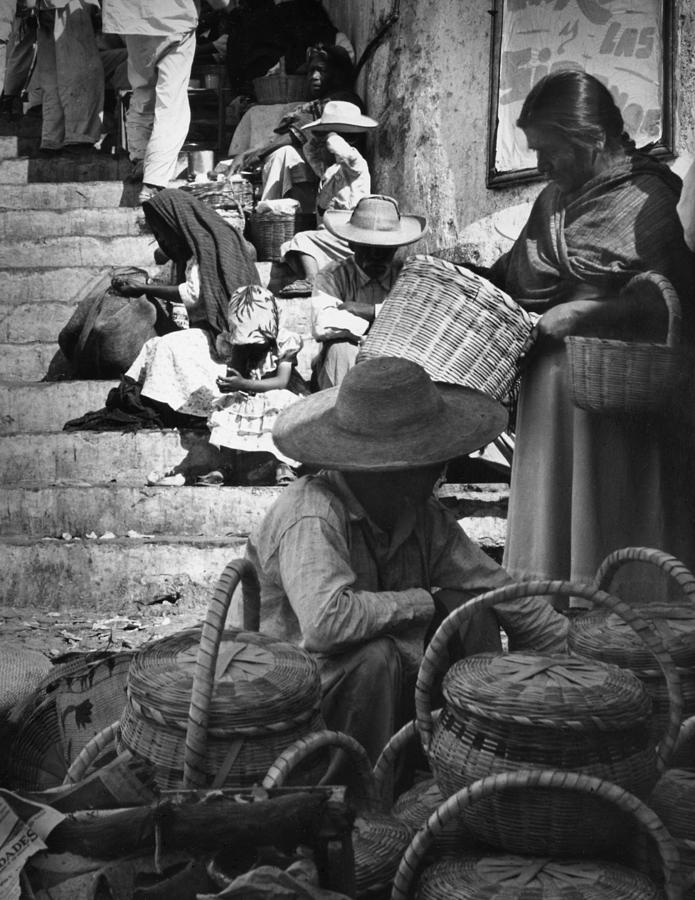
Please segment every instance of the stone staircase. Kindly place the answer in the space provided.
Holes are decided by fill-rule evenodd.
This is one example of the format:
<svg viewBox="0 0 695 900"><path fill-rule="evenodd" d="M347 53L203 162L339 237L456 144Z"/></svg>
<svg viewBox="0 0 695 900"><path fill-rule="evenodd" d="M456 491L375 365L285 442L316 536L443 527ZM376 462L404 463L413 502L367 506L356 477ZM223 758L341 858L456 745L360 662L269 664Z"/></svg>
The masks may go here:
<svg viewBox="0 0 695 900"><path fill-rule="evenodd" d="M65 421L102 406L112 381L41 381L57 352L57 335L81 298L91 291L109 267L128 264L152 267L153 238L144 228L144 218L136 203L136 189L123 184L120 161L108 158L86 162L31 159L31 136L0 135L0 468L3 478L0 530L4 577L0 589L0 605L52 610L121 610L162 597L178 600L176 609L202 608L209 599L211 587L228 560L242 553L248 534L281 490L273 487L146 487L146 474L204 452L200 438L185 432L62 432ZM505 493L451 489L449 498L470 535L490 549L498 549L504 536ZM283 301L287 323L308 338L307 301ZM315 347L308 339L299 365L305 375ZM270 264L258 264L264 284L274 284Z"/></svg>

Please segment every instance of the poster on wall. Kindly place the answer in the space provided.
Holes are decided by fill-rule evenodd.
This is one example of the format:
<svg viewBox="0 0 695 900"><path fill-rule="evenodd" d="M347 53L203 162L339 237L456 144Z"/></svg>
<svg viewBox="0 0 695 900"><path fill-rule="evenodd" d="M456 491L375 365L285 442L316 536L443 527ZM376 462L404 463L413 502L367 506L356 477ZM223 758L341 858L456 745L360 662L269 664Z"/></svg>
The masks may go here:
<svg viewBox="0 0 695 900"><path fill-rule="evenodd" d="M670 0L496 0L493 31L488 185L535 178L535 154L528 151L524 134L515 125L526 95L541 77L559 69L582 69L600 79L611 91L623 115L627 131L640 148L651 143L668 152L672 143L671 100L671 19Z"/></svg>

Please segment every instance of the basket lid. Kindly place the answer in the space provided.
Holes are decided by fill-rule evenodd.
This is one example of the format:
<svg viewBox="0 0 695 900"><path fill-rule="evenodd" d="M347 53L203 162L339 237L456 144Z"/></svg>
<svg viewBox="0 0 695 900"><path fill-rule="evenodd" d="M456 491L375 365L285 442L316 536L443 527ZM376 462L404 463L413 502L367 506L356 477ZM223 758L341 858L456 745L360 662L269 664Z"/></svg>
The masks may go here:
<svg viewBox="0 0 695 900"><path fill-rule="evenodd" d="M320 703L320 680L317 664L307 652L296 646L259 633L228 629L222 634L213 680L213 691L209 708L210 733L269 727L280 729L285 722L289 728L298 718L304 718ZM128 696L145 717L165 720L186 730L194 673L202 629L198 625L143 646L131 664L128 679Z"/></svg>
<svg viewBox="0 0 695 900"><path fill-rule="evenodd" d="M525 857L505 855L483 857L465 856L437 861L422 874L420 881L421 896L465 896L484 896L488 898L531 897L541 900L578 900L600 897L630 897L636 900L657 900L661 895L655 884L642 874L615 863L600 861L567 861L559 859Z"/></svg>
<svg viewBox="0 0 695 900"><path fill-rule="evenodd" d="M606 610L593 610L573 619L568 636L569 649L578 654L633 669L657 669L658 665L653 656L639 636L621 617ZM675 663L682 666L695 666L695 607L683 604L651 605L639 610L646 618L650 619Z"/></svg>
<svg viewBox="0 0 695 900"><path fill-rule="evenodd" d="M592 660L562 656L540 656L522 653L505 654L479 654L455 663L444 678L443 692L449 707L455 716L459 710L485 717L528 725L564 729L616 730L633 727L651 715L651 701L642 683L630 672L614 666Z"/></svg>

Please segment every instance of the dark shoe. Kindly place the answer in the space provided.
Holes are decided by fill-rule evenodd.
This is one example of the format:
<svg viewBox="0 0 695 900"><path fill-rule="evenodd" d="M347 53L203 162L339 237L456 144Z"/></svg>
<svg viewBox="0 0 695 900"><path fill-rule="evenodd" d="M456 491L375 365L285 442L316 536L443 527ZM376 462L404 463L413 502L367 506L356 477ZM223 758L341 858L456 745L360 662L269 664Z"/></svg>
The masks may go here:
<svg viewBox="0 0 695 900"><path fill-rule="evenodd" d="M313 291L313 282L307 279L298 279L283 287L277 292L279 297L286 298L303 297L310 296Z"/></svg>

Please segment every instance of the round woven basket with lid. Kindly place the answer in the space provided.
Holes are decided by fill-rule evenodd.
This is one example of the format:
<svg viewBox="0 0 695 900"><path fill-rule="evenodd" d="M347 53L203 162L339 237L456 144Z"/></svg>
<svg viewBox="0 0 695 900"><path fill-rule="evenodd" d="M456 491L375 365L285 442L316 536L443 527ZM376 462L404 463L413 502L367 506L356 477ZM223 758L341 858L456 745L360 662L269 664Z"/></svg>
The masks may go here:
<svg viewBox="0 0 695 900"><path fill-rule="evenodd" d="M229 629L222 634L213 677L213 687L208 709L207 744L202 765L209 783L245 786L259 781L278 754L296 739L321 726L319 673L315 661L298 647L254 632ZM120 749L127 748L136 756L147 758L156 765L158 785L164 788L176 787L183 782L184 753L195 666L201 641L202 627L188 629L143 647L131 666L128 679L128 701L120 725Z"/></svg>
<svg viewBox="0 0 695 900"><path fill-rule="evenodd" d="M444 797L488 775L550 765L605 778L642 797L647 796L673 748L679 730L681 702L677 672L658 635L621 600L583 585L560 582L522 582L492 591L464 604L443 622L427 648L418 676L416 691L417 717L423 743ZM670 687L671 705L668 729L657 750L649 723L651 704L643 684L629 672L599 662L568 657L535 657L530 654L482 655L455 664L444 681L445 706L436 724L431 719L431 692L450 638L477 610L524 597L545 595L563 597L580 596L607 607L629 620L654 653ZM479 838L513 853L560 856L589 853L599 854L625 836L625 826L612 811L594 798L547 794L542 800L519 791L483 802L465 813L466 823Z"/></svg>
<svg viewBox="0 0 695 900"><path fill-rule="evenodd" d="M501 772L552 765L609 779L645 798L657 780L655 749L648 726L652 703L638 679L617 667L568 657L547 658L521 654L498 656L484 654L456 663L445 676L443 688L446 704L434 736L430 757L444 797L480 778ZM559 794L555 797L535 795L505 795L477 805L466 813L466 824L482 839L515 852L564 854L575 852L595 852L616 840L615 816L607 815L591 797ZM537 835L542 835L542 848L537 845ZM564 818L566 828L558 827L558 821ZM510 816L510 807L516 807L516 815Z"/></svg>
<svg viewBox="0 0 695 900"><path fill-rule="evenodd" d="M595 579L596 588L610 590L612 581L624 566L634 563L646 563L660 570L677 592L676 598L668 604L657 602L639 606L639 612L649 620L654 630L660 637L678 669L683 697L683 715L688 716L695 714L695 576L675 557L654 549L638 547L629 547L611 553L600 566ZM629 625L619 617L604 609L596 609L573 619L568 636L568 648L576 655L611 663L630 670L643 682L652 699L655 731L660 735L665 729L669 705L668 690L661 672L652 654Z"/></svg>
<svg viewBox="0 0 695 900"><path fill-rule="evenodd" d="M677 872L678 854L674 841L657 815L635 796L613 784L589 776L555 770L530 769L513 773L504 773L480 780L444 801L417 833L404 853L394 880L391 900L404 900L414 896L422 900L555 900L681 900L682 894ZM624 815L656 851L655 861L661 871L654 873L664 889L637 871L599 858L590 860L537 858L487 853L477 855L465 854L435 862L426 868L431 844L452 819L471 807L494 795L514 792L520 789L541 794L560 791L597 796Z"/></svg>

